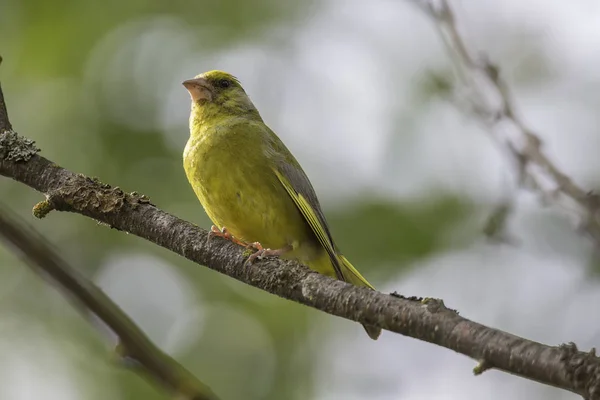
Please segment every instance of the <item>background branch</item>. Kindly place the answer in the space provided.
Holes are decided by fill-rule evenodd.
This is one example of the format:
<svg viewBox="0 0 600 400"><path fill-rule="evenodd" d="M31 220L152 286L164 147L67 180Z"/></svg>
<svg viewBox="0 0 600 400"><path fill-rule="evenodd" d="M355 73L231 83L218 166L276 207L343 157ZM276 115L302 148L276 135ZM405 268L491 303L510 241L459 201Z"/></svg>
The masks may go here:
<svg viewBox="0 0 600 400"><path fill-rule="evenodd" d="M263 290L334 315L364 324L371 325L442 346L473 358L480 363L474 371L477 375L488 369L493 368L580 394L587 399L600 399L600 362L594 351L582 353L572 344L555 347L545 345L476 323L460 316L456 311L446 308L441 300L406 298L395 294L389 295L354 286L316 273L297 263L278 259L266 259L246 267L242 248L219 238L207 241L207 231L167 213L152 205L147 198L136 193L126 193L119 189L65 169L36 154L38 150L31 141L21 137L11 130L0 131L0 174L29 186L46 195L46 200L34 206L34 214L41 219L52 210L75 212L95 219L114 228L139 236L197 263ZM76 286L86 297L96 290L75 280L64 282L72 293ZM132 347L143 353L149 348L138 343ZM54 275L61 273L62 269L51 268L46 271ZM131 340L146 340L139 331ZM85 305L92 306L95 301L93 295ZM3 126L10 126L7 121L0 121ZM51 275L60 282L59 276Z"/></svg>
<svg viewBox="0 0 600 400"><path fill-rule="evenodd" d="M124 363L145 376L150 378L181 398L192 400L219 400L210 388L201 382L173 359L158 349L124 312L100 289L72 268L53 251L42 237L31 230L26 230L23 222L18 222L15 216L11 216L6 208L0 206L0 237L25 259L35 272L46 278L51 278L52 283L58 285L78 307L77 307L87 318L90 312L108 326L118 336L117 354Z"/></svg>
<svg viewBox="0 0 600 400"><path fill-rule="evenodd" d="M517 173L520 186L533 190L540 194L543 200L556 202L567 201L575 204L584 229L593 241L597 249L600 249L600 196L583 189L555 165L544 152L541 138L523 121L516 109L509 88L500 73L499 67L491 62L485 54L478 53L478 57L474 57L459 33L455 16L447 0L411 0L423 11L432 18L454 64L458 83L462 94L458 100L466 104L471 114L487 127L493 138L511 156ZM495 234L503 228L504 221L509 214L507 204L501 204L491 217L488 226L495 229L486 229L488 234ZM516 138L511 138L499 131L510 125L517 133ZM543 182L550 180L551 187Z"/></svg>

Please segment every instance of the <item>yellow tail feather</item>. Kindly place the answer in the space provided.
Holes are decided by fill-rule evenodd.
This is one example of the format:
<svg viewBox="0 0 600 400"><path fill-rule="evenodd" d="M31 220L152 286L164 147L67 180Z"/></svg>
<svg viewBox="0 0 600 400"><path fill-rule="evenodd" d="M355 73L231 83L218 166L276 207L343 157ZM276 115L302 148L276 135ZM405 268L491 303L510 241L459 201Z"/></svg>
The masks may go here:
<svg viewBox="0 0 600 400"><path fill-rule="evenodd" d="M364 286L374 290L374 288L353 266L343 255L338 255L338 259L339 259L342 266L342 272L344 276L344 281L351 283L357 286Z"/></svg>
<svg viewBox="0 0 600 400"><path fill-rule="evenodd" d="M344 277L344 281L354 284L356 286L364 286L369 288L375 290L373 286L363 277L343 255L339 255L338 257L341 262ZM366 325L362 325L370 338L374 340L377 340L381 333L381 329L377 327Z"/></svg>
<svg viewBox="0 0 600 400"><path fill-rule="evenodd" d="M366 287L374 290L374 288L352 265L344 256L338 255L339 262L342 272L343 277L336 276L336 272L328 255L324 252L323 256L316 259L308 263L308 266L312 269L322 274L345 281L359 287ZM373 326L363 325L365 330L371 339L376 340L381 333L381 329Z"/></svg>

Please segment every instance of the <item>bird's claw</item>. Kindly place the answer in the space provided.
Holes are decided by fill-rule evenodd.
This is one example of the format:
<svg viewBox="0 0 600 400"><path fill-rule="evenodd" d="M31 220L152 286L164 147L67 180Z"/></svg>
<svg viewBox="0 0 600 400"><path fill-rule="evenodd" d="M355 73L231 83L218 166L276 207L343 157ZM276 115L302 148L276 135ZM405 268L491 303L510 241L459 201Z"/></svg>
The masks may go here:
<svg viewBox="0 0 600 400"><path fill-rule="evenodd" d="M261 260L266 257L273 256L280 256L285 253L291 249L290 245L280 249L276 249L264 248L259 242L255 242L248 245L247 248L253 248L257 250L249 256L245 263L246 267L252 264L257 260Z"/></svg>
<svg viewBox="0 0 600 400"><path fill-rule="evenodd" d="M264 250L264 249L260 242L254 242L249 244L248 245L247 243L246 248L250 249L254 249L257 251L259 251Z"/></svg>
<svg viewBox="0 0 600 400"><path fill-rule="evenodd" d="M252 265L257 259L260 260L262 260L264 258L264 254L267 249L260 249L253 253L249 256L245 263L246 266Z"/></svg>
<svg viewBox="0 0 600 400"><path fill-rule="evenodd" d="M224 227L221 229L214 225L212 225L211 228L210 232L208 234L208 240L209 240L214 237L221 237L234 243L244 247L250 246L246 243L237 239L228 231L226 227Z"/></svg>
<svg viewBox="0 0 600 400"><path fill-rule="evenodd" d="M250 250L252 249L255 250L248 258L245 263L246 267L252 264L258 259L258 260L262 260L263 259L265 255L264 254L266 250L270 250L271 249L266 249L259 243L261 242L254 242L247 245L246 248Z"/></svg>

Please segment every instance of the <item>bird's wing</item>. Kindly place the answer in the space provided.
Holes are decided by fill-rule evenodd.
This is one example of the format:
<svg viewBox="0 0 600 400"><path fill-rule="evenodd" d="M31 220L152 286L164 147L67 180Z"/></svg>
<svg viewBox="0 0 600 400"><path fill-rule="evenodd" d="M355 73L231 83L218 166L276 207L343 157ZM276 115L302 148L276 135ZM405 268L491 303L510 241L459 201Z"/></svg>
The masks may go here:
<svg viewBox="0 0 600 400"><path fill-rule="evenodd" d="M326 221L313 188L304 172L292 165L287 163L283 163L273 170L278 179L305 219L321 245L327 252L331 260L338 279L345 280L337 253Z"/></svg>
<svg viewBox="0 0 600 400"><path fill-rule="evenodd" d="M276 134L263 124L268 131L266 150L269 158L273 161L272 168L278 179L310 227L318 241L328 254L338 279L358 285L373 288L366 280L338 250L334 242L327 222L312 184L298 162Z"/></svg>
<svg viewBox="0 0 600 400"><path fill-rule="evenodd" d="M274 171L277 177L311 228L320 243L328 254L336 273L338 279L360 286L365 286L373 289L372 285L363 277L343 255L339 254L334 243L327 223L318 201L316 194L308 178L301 168L293 163L282 163Z"/></svg>

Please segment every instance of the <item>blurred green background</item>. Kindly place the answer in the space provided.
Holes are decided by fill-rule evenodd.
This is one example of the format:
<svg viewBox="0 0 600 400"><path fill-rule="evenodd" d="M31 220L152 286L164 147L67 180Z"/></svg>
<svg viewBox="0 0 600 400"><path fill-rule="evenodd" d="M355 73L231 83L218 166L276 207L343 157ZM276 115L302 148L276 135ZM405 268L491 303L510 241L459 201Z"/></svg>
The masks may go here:
<svg viewBox="0 0 600 400"><path fill-rule="evenodd" d="M541 207L535 195L516 190L510 163L481 127L439 96L444 89L433 77L451 78L449 60L430 21L406 1L295 1L261 0L135 1L1 0L0 5L0 75L12 122L18 132L36 141L44 156L67 168L147 196L160 208L207 228L211 225L184 177L181 157L188 133L189 98L180 81L210 69L224 69L239 77L266 121L290 147L313 181L339 246L366 277L381 290L421 296L439 296L469 318L550 344L573 340L585 349L599 342L599 316L588 314L600 292L592 267L596 265L591 244L575 232L569 211ZM109 229L79 215L53 213L43 220L34 220L30 210L42 195L7 179L0 179L0 196L121 305L158 344L226 399L486 399L576 398L567 393L494 372L472 379L470 361L442 349L388 333L371 343L361 327L275 297L198 266L138 238ZM540 0L493 2L453 1L467 40L475 49L486 49L504 70L526 120L545 138L548 152L568 174L590 189L600 179L598 120L600 74L595 67L600 48L599 8L594 1L578 0L551 10ZM86 323L54 289L40 280L6 250L0 252L0 399L167 399L167 395L109 360L112 338ZM518 244L513 246L487 242L482 233L488 214L508 200L515 203L506 228Z"/></svg>

